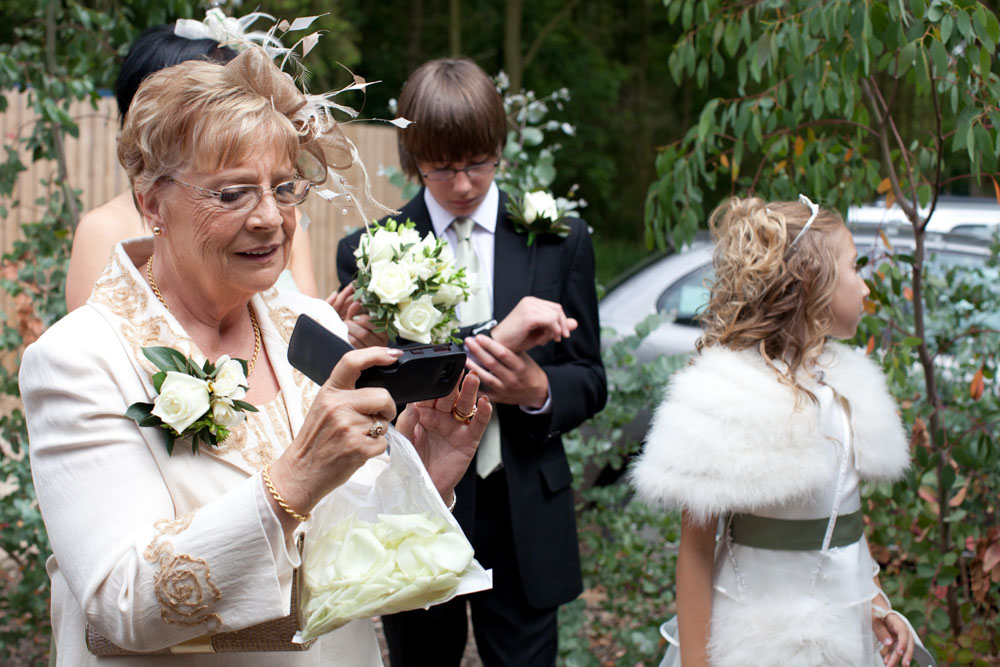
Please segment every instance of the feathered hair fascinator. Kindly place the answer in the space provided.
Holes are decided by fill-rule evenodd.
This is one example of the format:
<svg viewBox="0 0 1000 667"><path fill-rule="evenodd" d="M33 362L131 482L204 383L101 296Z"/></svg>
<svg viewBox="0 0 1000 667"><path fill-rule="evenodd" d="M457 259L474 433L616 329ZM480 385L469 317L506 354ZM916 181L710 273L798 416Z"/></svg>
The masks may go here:
<svg viewBox="0 0 1000 667"><path fill-rule="evenodd" d="M220 46L230 47L237 51L243 51L249 44L267 45L281 49L283 45L268 32L257 31L247 32L248 28L259 19L264 18L276 24L276 19L271 15L261 12L254 12L239 18L226 16L219 7L207 10L205 17L202 21L191 19L178 19L175 23L174 32L176 36L194 40L209 39L218 42Z"/></svg>
<svg viewBox="0 0 1000 667"><path fill-rule="evenodd" d="M372 83L352 73L353 82L340 89L321 94L306 93L303 78L306 71L301 61L319 41L320 31L315 31L299 39L290 47L285 47L279 35L308 29L319 16L278 21L269 14L255 12L240 18L227 17L218 7L208 10L203 21L180 19L175 24L175 34L190 39L210 38L242 54L226 66L239 68L248 84L270 100L277 111L287 117L297 130L301 149L296 167L300 175L317 185L326 183L328 187L313 190L327 201L340 203L345 216L349 205L356 209L367 224L373 211L380 211L375 217L397 213L374 199L369 176L354 144L342 131L333 114L339 111L353 120L359 113L351 107L334 102L333 98L342 93L354 90L363 90ZM360 174L360 187L350 185L345 177L338 173L354 166ZM246 32L258 19L266 19L274 23L268 31ZM397 118L390 123L403 127L410 122ZM285 71L290 66L295 70L295 76Z"/></svg>

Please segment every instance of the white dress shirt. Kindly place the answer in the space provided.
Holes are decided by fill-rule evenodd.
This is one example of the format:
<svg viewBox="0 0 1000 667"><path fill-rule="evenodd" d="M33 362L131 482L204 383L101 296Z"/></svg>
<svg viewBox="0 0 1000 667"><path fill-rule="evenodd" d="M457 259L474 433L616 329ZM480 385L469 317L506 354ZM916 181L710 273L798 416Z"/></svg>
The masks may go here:
<svg viewBox="0 0 1000 667"><path fill-rule="evenodd" d="M495 237L497 219L499 211L499 188L494 180L490 186L484 199L476 210L469 217L475 221L472 236L473 245L480 267L481 273L479 280L482 289L488 290L489 303L493 304ZM446 239L454 256L458 240L451 224L457 217L448 211L434 198L429 189L425 188L423 193L424 201L430 216L433 229L436 237ZM551 412L551 387L549 387L546 400L540 408L535 409L521 404L521 409L528 414L546 414ZM458 309L460 315L461 304Z"/></svg>

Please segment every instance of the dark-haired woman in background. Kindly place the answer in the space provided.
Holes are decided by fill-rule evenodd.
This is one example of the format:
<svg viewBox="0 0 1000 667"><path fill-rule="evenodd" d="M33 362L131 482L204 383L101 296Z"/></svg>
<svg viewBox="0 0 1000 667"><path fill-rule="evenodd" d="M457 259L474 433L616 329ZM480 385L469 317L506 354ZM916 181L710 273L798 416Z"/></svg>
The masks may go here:
<svg viewBox="0 0 1000 667"><path fill-rule="evenodd" d="M115 246L120 241L150 234L136 208L131 190L127 190L83 215L75 231L66 284L67 310L72 311L87 301ZM199 59L227 63L237 55L231 48L221 46L215 39L193 39L175 34L175 23L149 27L133 43L119 73L115 87L120 120L123 125L134 95L142 81L152 73L185 61ZM295 235L290 261L279 283L287 287L293 287L309 296L318 296L318 290L313 272L309 239L304 225L299 224L299 232Z"/></svg>

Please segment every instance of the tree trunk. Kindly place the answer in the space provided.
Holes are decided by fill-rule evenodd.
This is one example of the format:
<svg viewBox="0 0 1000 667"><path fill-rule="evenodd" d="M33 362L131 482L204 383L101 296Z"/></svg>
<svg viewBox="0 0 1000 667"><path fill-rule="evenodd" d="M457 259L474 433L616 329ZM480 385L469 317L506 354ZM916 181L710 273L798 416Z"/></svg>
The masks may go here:
<svg viewBox="0 0 1000 667"><path fill-rule="evenodd" d="M510 91L517 93L522 87L523 65L521 46L521 32L523 16L523 0L507 0L506 5L504 31L504 69L510 81Z"/></svg>
<svg viewBox="0 0 1000 667"><path fill-rule="evenodd" d="M424 5L423 0L412 0L411 7L411 15L409 37L407 48L407 74L413 71L421 64L423 59L422 46L422 32L424 9Z"/></svg>
<svg viewBox="0 0 1000 667"><path fill-rule="evenodd" d="M453 58L462 55L461 34L460 0L449 0L449 41L450 53Z"/></svg>
<svg viewBox="0 0 1000 667"><path fill-rule="evenodd" d="M937 388L934 365L926 340L922 276L925 253L924 241L925 233L922 228L922 221L913 219L915 244L912 277L914 319L914 335L921 339L918 349L918 357L924 373L928 404L932 406L929 422L930 441L932 449L938 456L936 467L939 541L938 545L941 556L954 551L948 515L949 507L948 490L943 483L945 471L949 466L948 437L942 420L943 404ZM948 617L952 632L955 637L961 634L962 624L957 595L956 582L948 585L945 599Z"/></svg>
<svg viewBox="0 0 1000 667"><path fill-rule="evenodd" d="M62 127L57 127L53 125L52 132L53 146L56 160L59 183L67 208L70 218L67 222L71 232L75 232L80 216L77 199L69 180L66 155L63 137L64 131ZM56 55L57 24L56 19L57 0L50 0L46 13L46 39L45 43L47 68L51 74L56 75L57 70Z"/></svg>

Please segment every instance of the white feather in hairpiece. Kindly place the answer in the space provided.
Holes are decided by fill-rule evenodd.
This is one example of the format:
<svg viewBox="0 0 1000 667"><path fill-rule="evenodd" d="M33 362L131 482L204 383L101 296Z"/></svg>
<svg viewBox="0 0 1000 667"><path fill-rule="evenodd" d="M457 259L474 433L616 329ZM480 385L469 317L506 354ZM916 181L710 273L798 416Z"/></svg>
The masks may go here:
<svg viewBox="0 0 1000 667"><path fill-rule="evenodd" d="M282 48L280 41L273 37L272 31L265 32L259 31L247 32L248 27L261 18L276 22L275 17L262 12L254 12L239 18L226 16L219 7L207 10L205 18L201 21L190 19L178 19L175 24L174 35L189 39L211 39L223 46L228 46L240 51L252 44L273 48Z"/></svg>
<svg viewBox="0 0 1000 667"><path fill-rule="evenodd" d="M333 98L341 93L362 89L379 81L368 82L345 67L352 76L352 83L337 90L321 94L310 94L302 90L306 101L290 118L304 141L297 166L300 175L317 183L326 180L328 187L314 191L328 201L342 198L342 213L346 215L348 204L357 209L367 224L368 217L366 207L372 207L386 214L397 214L395 210L386 207L374 198L368 173L353 142L340 130L332 112L338 111L353 119L360 115L354 108L334 102ZM290 61L297 76L287 75L301 82L306 70L301 61L317 44L321 33L315 31L301 38L290 47L285 47L278 35L296 31L307 30L320 15L296 18L290 23L262 12L254 12L240 18L228 17L218 8L209 9L203 21L180 19L175 23L174 34L189 39L212 39L239 52L254 46L262 47L283 72ZM343 170L353 166L361 171L360 197L357 188L348 184L346 178L335 170ZM248 28L259 19L268 19L272 24L268 31L247 32ZM411 123L407 119L397 118L389 122L402 129ZM317 155L322 155L327 165L325 172Z"/></svg>

